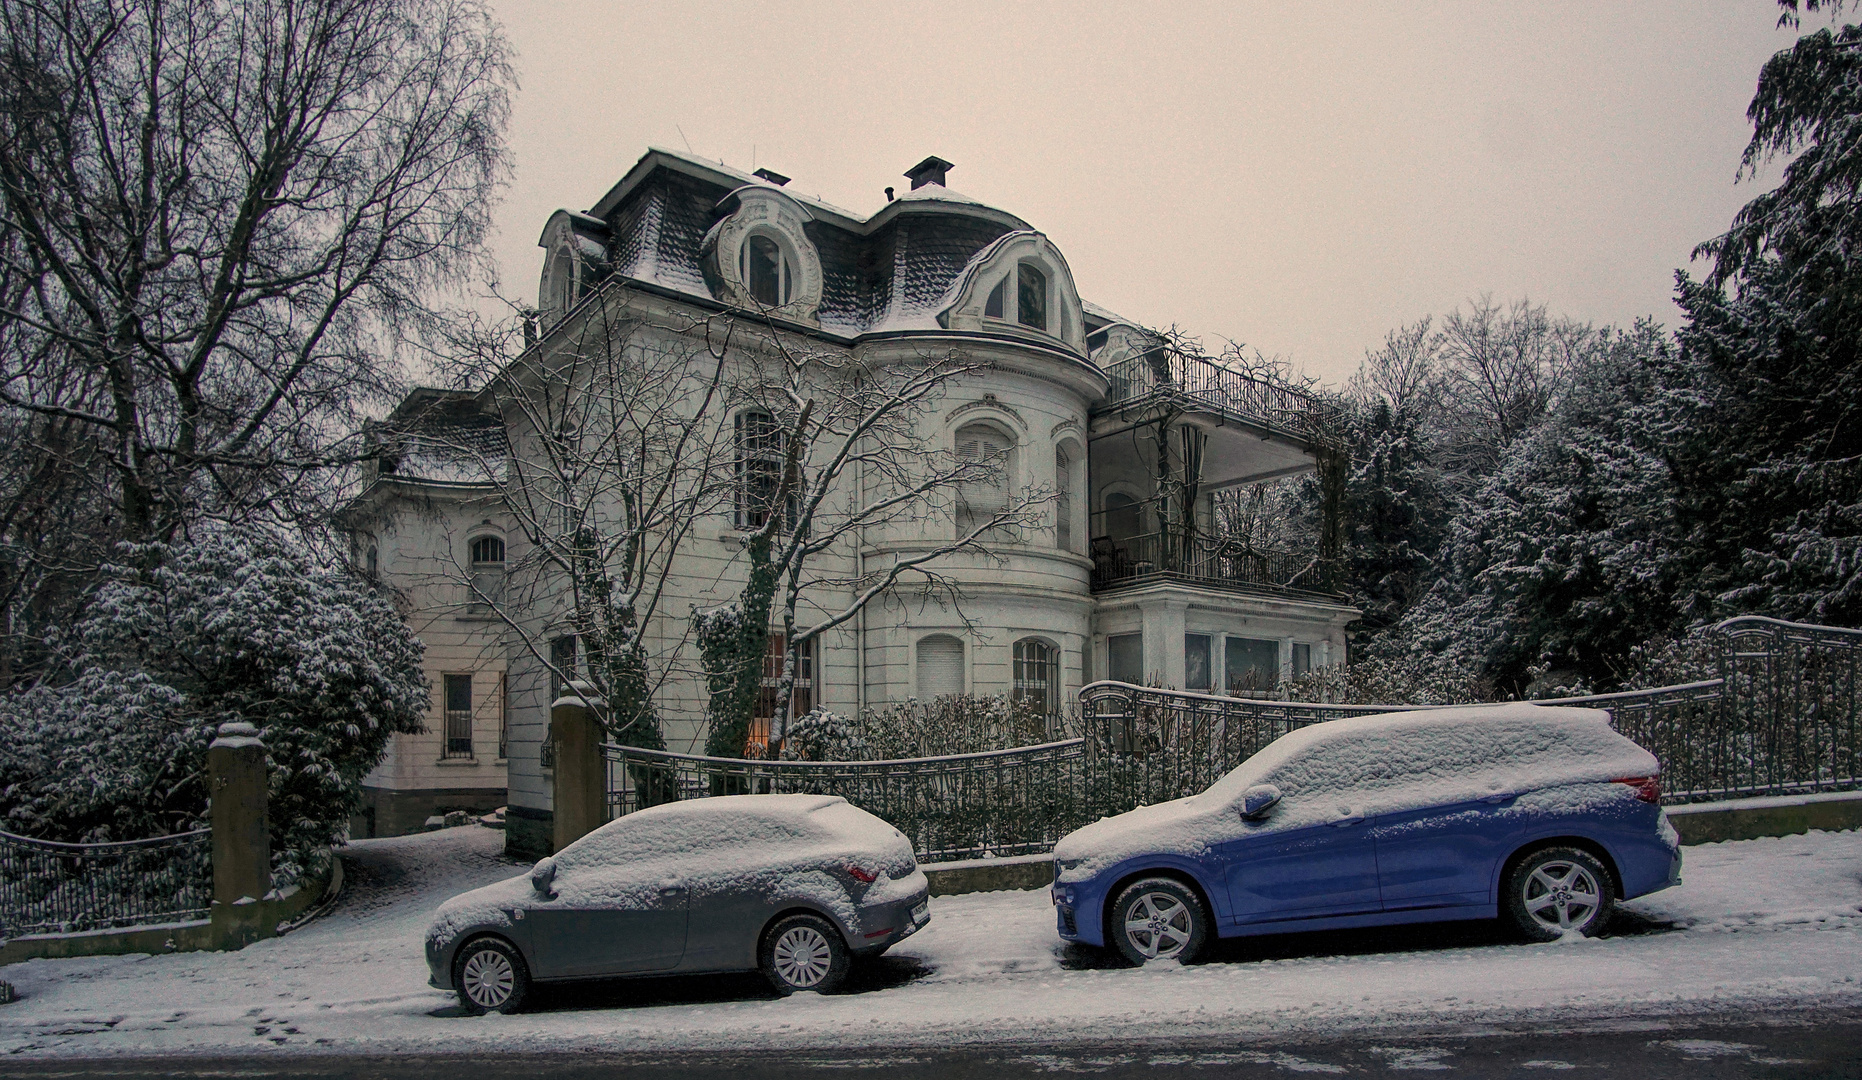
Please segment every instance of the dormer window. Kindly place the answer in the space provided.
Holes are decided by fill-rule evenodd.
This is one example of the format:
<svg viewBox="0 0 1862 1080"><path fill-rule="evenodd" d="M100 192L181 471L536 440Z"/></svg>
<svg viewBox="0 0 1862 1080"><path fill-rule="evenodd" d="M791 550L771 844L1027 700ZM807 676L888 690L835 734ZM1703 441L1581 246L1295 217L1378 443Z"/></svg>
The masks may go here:
<svg viewBox="0 0 1862 1080"><path fill-rule="evenodd" d="M1017 320L1020 324L1041 330L1047 330L1047 276L1031 262L1020 262L1017 271Z"/></svg>
<svg viewBox="0 0 1862 1080"><path fill-rule="evenodd" d="M994 318L1004 318L1008 282L1006 277L996 283L986 300L984 316Z"/></svg>
<svg viewBox="0 0 1862 1080"><path fill-rule="evenodd" d="M748 293L754 301L765 307L780 307L788 304L792 296L793 276L792 264L775 238L759 233L751 236L741 249L741 275Z"/></svg>

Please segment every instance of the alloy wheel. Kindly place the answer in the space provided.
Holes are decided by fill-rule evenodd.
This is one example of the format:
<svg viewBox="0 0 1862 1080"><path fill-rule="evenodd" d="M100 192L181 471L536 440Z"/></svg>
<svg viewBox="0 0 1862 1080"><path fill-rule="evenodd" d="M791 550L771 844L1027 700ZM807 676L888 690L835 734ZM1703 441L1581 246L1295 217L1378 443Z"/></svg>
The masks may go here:
<svg viewBox="0 0 1862 1080"><path fill-rule="evenodd" d="M1193 915L1185 904L1177 897L1165 892L1145 892L1126 910L1125 933L1133 948L1146 959L1168 959L1180 956L1191 941L1193 930Z"/></svg>
<svg viewBox="0 0 1862 1080"><path fill-rule="evenodd" d="M824 935L813 926L801 925L792 927L778 937L773 950L773 964L778 975L790 985L798 989L813 989L826 978L831 968L833 959L830 944Z"/></svg>
<svg viewBox="0 0 1862 1080"><path fill-rule="evenodd" d="M1594 918L1602 902L1602 889L1588 869L1574 862L1560 860L1547 862L1535 868L1525 879L1522 897L1526 911L1540 926L1559 933L1583 928Z"/></svg>

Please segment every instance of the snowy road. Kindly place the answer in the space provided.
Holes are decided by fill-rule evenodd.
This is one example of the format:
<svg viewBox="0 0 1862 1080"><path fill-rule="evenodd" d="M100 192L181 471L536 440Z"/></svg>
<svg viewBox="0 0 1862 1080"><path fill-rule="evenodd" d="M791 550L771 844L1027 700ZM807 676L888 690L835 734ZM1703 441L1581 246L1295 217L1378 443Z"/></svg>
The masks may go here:
<svg viewBox="0 0 1862 1080"><path fill-rule="evenodd" d="M470 826L416 837L362 842L350 848L351 886L334 912L294 933L235 953L34 961L5 970L24 998L0 1009L0 1050L23 1055L172 1054L589 1051L624 1053L917 1046L1352 1036L1608 1021L1614 1024L1778 1010L1852 1010L1862 1005L1862 833L1825 833L1688 848L1684 886L1633 903L1617 937L1568 944L1514 945L1479 923L1223 944L1210 964L1101 968L1095 955L1059 946L1045 891L934 899L933 922L839 996L772 999L756 976L620 982L551 989L524 1015L459 1017L450 995L426 987L420 937L432 908L447 895L522 871L497 855L500 834Z"/></svg>

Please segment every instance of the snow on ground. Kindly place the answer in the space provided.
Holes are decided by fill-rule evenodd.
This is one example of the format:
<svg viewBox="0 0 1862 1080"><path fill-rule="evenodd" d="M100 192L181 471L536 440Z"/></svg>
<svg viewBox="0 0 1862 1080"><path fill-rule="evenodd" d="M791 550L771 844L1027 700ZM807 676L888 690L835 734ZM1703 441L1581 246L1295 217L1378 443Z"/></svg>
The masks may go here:
<svg viewBox="0 0 1862 1080"><path fill-rule="evenodd" d="M731 1049L756 1046L853 1048L1070 1039L1244 1037L1610 1017L1624 1021L1730 1009L1855 1006L1862 994L1862 832L1824 833L1686 848L1683 886L1632 903L1609 940L1516 945L1485 923L1223 942L1209 964L1108 968L1094 952L1060 945L1045 890L935 898L932 923L858 978L854 993L774 999L757 977L695 977L586 984L544 991L533 1009L517 1016L461 1017L450 995L427 987L420 937L435 906L454 893L525 871L498 855L501 834L472 826L414 837L358 842L344 852L352 876L334 911L282 938L230 953L31 961L5 970L23 999L0 1009L0 1051L35 1054L292 1052Z"/></svg>

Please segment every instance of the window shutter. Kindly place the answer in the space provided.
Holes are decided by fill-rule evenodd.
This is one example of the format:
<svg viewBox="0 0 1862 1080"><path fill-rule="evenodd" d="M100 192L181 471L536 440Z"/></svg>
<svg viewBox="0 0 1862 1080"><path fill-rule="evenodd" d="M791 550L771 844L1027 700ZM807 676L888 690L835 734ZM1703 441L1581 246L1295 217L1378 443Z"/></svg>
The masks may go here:
<svg viewBox="0 0 1862 1080"><path fill-rule="evenodd" d="M954 696L963 694L963 644L958 638L939 635L920 640L917 649L917 674L919 699L928 701L943 696Z"/></svg>

